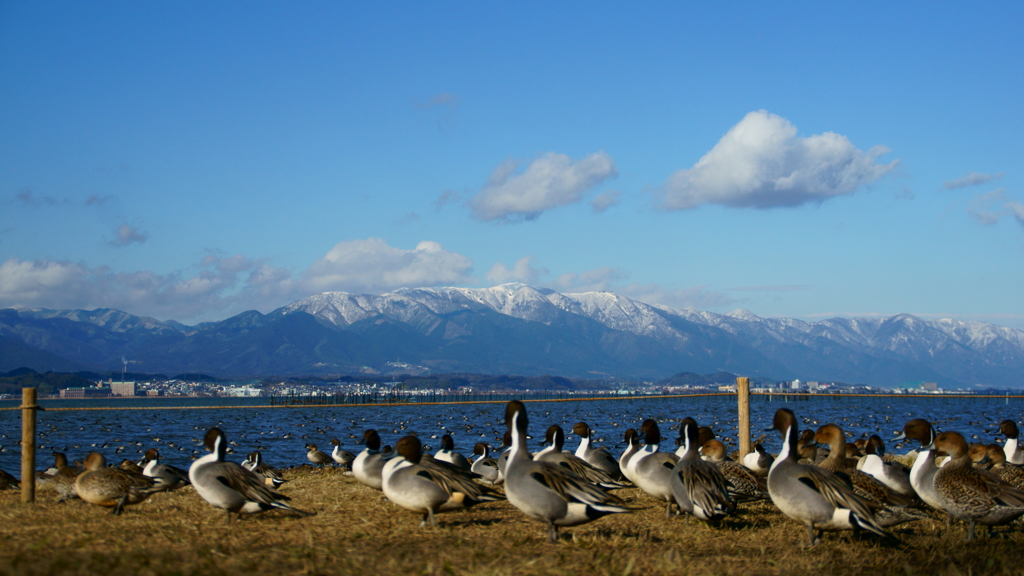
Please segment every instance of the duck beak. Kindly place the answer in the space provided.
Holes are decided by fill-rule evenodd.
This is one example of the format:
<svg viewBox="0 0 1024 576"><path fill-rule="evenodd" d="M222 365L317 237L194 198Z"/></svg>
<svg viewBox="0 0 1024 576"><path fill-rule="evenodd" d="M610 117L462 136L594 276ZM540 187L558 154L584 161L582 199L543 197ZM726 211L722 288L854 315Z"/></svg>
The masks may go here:
<svg viewBox="0 0 1024 576"><path fill-rule="evenodd" d="M906 439L906 435L905 432L897 436L892 439L892 441L898 441Z"/></svg>

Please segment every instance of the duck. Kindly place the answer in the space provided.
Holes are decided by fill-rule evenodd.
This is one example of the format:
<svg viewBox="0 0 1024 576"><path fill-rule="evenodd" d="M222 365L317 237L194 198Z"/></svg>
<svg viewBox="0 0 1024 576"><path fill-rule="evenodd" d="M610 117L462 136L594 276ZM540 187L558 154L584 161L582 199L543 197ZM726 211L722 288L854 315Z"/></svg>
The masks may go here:
<svg viewBox="0 0 1024 576"><path fill-rule="evenodd" d="M75 488L76 477L84 471L80 468L76 467L69 467L66 455L62 452L53 452L54 464L51 468L44 472L37 475L37 480L41 486L52 486L56 491L58 495L58 503L79 497Z"/></svg>
<svg viewBox="0 0 1024 576"><path fill-rule="evenodd" d="M505 422L511 437L511 445L505 472L505 491L508 501L528 517L546 524L549 542L554 543L558 541L560 527L571 527L591 522L610 514L631 512L630 508L623 506L621 500L609 492L586 481L565 468L546 462L532 460L525 447L528 428L528 418L525 406L521 401L511 401L506 405Z"/></svg>
<svg viewBox="0 0 1024 576"><path fill-rule="evenodd" d="M755 474L762 477L766 477L774 460L773 456L767 453L762 444L759 442L754 444L753 451L743 456L742 461L742 465Z"/></svg>
<svg viewBox="0 0 1024 576"><path fill-rule="evenodd" d="M342 444L340 440L335 438L330 441L333 446L331 457L335 463L347 469L351 469L353 463L355 459L355 455L345 450L341 449Z"/></svg>
<svg viewBox="0 0 1024 576"><path fill-rule="evenodd" d="M1024 490L1024 468L1019 466L1007 463L1004 450L997 444L984 445L984 457L989 465L989 470L997 475L1004 481L1018 489Z"/></svg>
<svg viewBox="0 0 1024 576"><path fill-rule="evenodd" d="M726 479L721 470L714 464L701 459L699 440L700 436L697 424L691 417L682 419L680 435L684 452L672 470L670 484L675 501L681 513L691 515L705 522L716 523L735 512L736 506L730 494Z"/></svg>
<svg viewBox="0 0 1024 576"><path fill-rule="evenodd" d="M967 540L974 540L976 524L994 526L1008 523L1024 515L1024 491L1017 489L993 473L973 467L968 452L967 442L959 432L947 431L937 435L932 445L935 450L950 457L948 463L937 471L934 478L934 486L943 507L951 516L967 521L969 525Z"/></svg>
<svg viewBox="0 0 1024 576"><path fill-rule="evenodd" d="M159 463L160 456L157 448L150 448L145 453L146 464L141 471L143 475L154 479L155 482L154 487L155 491L164 491L175 490L184 487L190 483L187 471L181 469L173 466Z"/></svg>
<svg viewBox="0 0 1024 576"><path fill-rule="evenodd" d="M901 434L893 439L898 441L903 439L916 440L920 443L920 448L910 471L909 478L912 488L919 498L933 508L941 512L946 512L943 502L939 497L934 486L934 476L940 468L936 464L936 456L933 445L936 435L934 429L930 423L923 419L915 418L906 423Z"/></svg>
<svg viewBox="0 0 1024 576"><path fill-rule="evenodd" d="M111 508L114 515L120 515L126 505L138 504L157 491L154 480L143 475L113 467L107 467L105 458L100 452L90 452L84 463L85 470L75 480L74 487L78 497L87 502L98 506Z"/></svg>
<svg viewBox="0 0 1024 576"><path fill-rule="evenodd" d="M135 463L128 459L123 459L119 467L122 469L132 472L141 474L143 469L140 465Z"/></svg>
<svg viewBox="0 0 1024 576"><path fill-rule="evenodd" d="M591 465L584 460L571 453L563 451L564 441L564 432L560 426L553 425L546 431L545 442L549 446L533 456L534 461L540 461L549 462L567 468L575 474L587 480L604 488L611 489L623 488L625 486L612 479L611 475L606 472Z"/></svg>
<svg viewBox="0 0 1024 576"><path fill-rule="evenodd" d="M659 500L666 502L666 517L670 517L675 497L671 486L672 472L679 459L675 454L658 451L661 437L660 430L656 421L650 418L642 423L640 433L645 437L645 444L638 452L631 457L628 463L629 476L637 487L647 494Z"/></svg>
<svg viewBox="0 0 1024 576"><path fill-rule="evenodd" d="M635 483L630 475L628 468L629 462L634 455L640 450L639 435L635 428L629 428L624 432L624 437L627 447L620 456L618 461L620 470L625 478L631 482Z"/></svg>
<svg viewBox="0 0 1024 576"><path fill-rule="evenodd" d="M395 445L396 456L385 462L382 471L382 489L386 497L398 506L424 515L420 526L437 526L435 514L444 511L466 508L482 502L501 500L499 496L487 492L485 488L475 483L466 476L452 473L450 469L443 467L422 465L422 444L416 436L409 435L402 438Z"/></svg>
<svg viewBox="0 0 1024 576"><path fill-rule="evenodd" d="M369 429L364 432L362 442L367 447L358 454L353 462L352 469L353 475L362 483L377 490L382 490L382 479L381 474L385 461L391 456L381 452L381 440L376 430Z"/></svg>
<svg viewBox="0 0 1024 576"><path fill-rule="evenodd" d="M498 469L497 459L489 456L490 448L486 443L479 442L475 444L473 453L479 457L471 464L471 471L480 476L480 482L494 486L498 485L503 482L503 478Z"/></svg>
<svg viewBox="0 0 1024 576"><path fill-rule="evenodd" d="M726 446L720 441L715 438L704 443L701 447L700 452L707 461L717 466L724 476L729 487L730 494L734 501L751 501L768 499L767 484L766 476L761 476L745 466L728 458Z"/></svg>
<svg viewBox="0 0 1024 576"><path fill-rule="evenodd" d="M242 462L242 467L254 473L259 477L263 478L264 484L273 488L278 488L288 481L283 478L278 470L264 462L261 451L257 450L248 454L246 460Z"/></svg>
<svg viewBox="0 0 1024 576"><path fill-rule="evenodd" d="M1002 434L1006 435L1007 439L1003 447L1006 462L1016 465L1024 465L1024 452L1018 444L1019 436L1018 426L1014 420L1003 420L1000 424L999 430Z"/></svg>
<svg viewBox="0 0 1024 576"><path fill-rule="evenodd" d="M913 498L917 495L910 482L910 470L904 466L884 459L885 449L884 443L878 435L871 435L866 441L864 449L865 455L858 460L857 469L875 478L892 490L902 495Z"/></svg>
<svg viewBox="0 0 1024 576"><path fill-rule="evenodd" d="M607 473L613 481L620 481L624 479L618 462L606 448L596 448L592 447L593 431L586 422L578 422L572 427L571 432L580 436L580 443L574 454L591 465Z"/></svg>
<svg viewBox="0 0 1024 576"><path fill-rule="evenodd" d="M441 447L434 455L434 459L450 463L467 471L471 470L472 465L466 458L454 450L454 441L450 434L444 434L441 438Z"/></svg>
<svg viewBox="0 0 1024 576"><path fill-rule="evenodd" d="M855 493L849 482L826 469L798 463L799 454L796 449L799 433L796 417L791 410L782 407L774 416L772 429L780 432L783 440L782 448L772 465L768 477L768 492L774 504L788 517L806 525L809 547L819 543L823 531L865 529L884 538L892 538L876 521L869 503Z"/></svg>
<svg viewBox="0 0 1024 576"><path fill-rule="evenodd" d="M307 459L319 468L324 468L328 463L332 462L332 458L325 453L319 450L315 444L307 444L305 447L307 451Z"/></svg>
<svg viewBox="0 0 1024 576"><path fill-rule="evenodd" d="M306 517L314 513L297 509L285 503L291 498L267 486L263 478L233 462L224 461L227 451L227 442L224 432L217 427L213 427L204 435L204 444L210 453L194 461L189 470L189 478L197 493L212 506L225 510L227 514L227 521L230 525L232 512L237 515L258 513L273 509L279 509Z"/></svg>

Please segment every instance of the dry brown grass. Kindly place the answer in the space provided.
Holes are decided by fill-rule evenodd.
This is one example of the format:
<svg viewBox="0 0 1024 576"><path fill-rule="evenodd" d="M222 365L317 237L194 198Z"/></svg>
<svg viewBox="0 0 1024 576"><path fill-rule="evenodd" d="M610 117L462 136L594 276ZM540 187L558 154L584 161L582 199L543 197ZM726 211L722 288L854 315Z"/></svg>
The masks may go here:
<svg viewBox="0 0 1024 576"><path fill-rule="evenodd" d="M54 495L41 493L35 505L21 505L18 491L0 491L0 573L7 574L233 574L252 571L280 574L609 574L712 574L735 575L807 573L830 574L1021 574L1024 537L1016 528L1007 537L985 538L969 546L964 543L966 532L962 524L947 530L941 522L917 522L896 533L903 544L890 546L874 537L826 534L821 546L803 550L804 529L766 504L747 506L742 516L717 529L664 516L663 506L629 488L618 493L633 505L649 507L632 514L609 517L565 532L559 544L549 544L542 524L530 521L506 502L486 504L470 511L440 515L441 528L418 528L419 518L383 500L381 494L334 470L323 473L301 468L285 473L292 481L283 487L298 508L318 511L316 516L301 519L274 511L226 524L224 512L210 507L189 488L175 493L157 495L119 517L79 501L56 505Z"/></svg>

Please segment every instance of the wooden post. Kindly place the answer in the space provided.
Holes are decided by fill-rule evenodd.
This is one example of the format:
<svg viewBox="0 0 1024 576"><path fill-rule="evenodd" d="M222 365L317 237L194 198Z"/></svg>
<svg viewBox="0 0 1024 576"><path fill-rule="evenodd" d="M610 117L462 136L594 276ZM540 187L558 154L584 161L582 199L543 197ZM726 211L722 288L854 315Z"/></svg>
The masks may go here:
<svg viewBox="0 0 1024 576"><path fill-rule="evenodd" d="M738 432L739 454L741 459L747 454L751 452L750 418L749 393L749 377L737 377L738 415Z"/></svg>
<svg viewBox="0 0 1024 576"><path fill-rule="evenodd" d="M22 430L21 453L22 457L21 484L22 499L24 503L34 503L35 497L35 474L36 460L35 447L36 425L35 421L37 408L36 396L37 388L22 388Z"/></svg>

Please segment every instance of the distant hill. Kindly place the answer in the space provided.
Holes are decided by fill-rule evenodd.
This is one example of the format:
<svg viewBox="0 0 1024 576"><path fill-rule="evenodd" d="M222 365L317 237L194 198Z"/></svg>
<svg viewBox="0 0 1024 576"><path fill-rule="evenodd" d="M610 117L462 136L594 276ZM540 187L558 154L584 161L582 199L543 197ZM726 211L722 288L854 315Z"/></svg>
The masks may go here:
<svg viewBox="0 0 1024 576"><path fill-rule="evenodd" d="M220 377L351 375L466 373L488 374L555 375L577 379L642 379L650 381L687 381L680 373L746 375L757 379L838 381L890 386L931 380L945 387L971 386L1014 387L1024 386L1024 332L979 322L929 321L905 314L886 318L835 318L812 323L782 318L761 318L743 309L726 314L645 304L610 292L564 294L520 284L508 284L484 289L448 288L405 289L381 295L326 293L300 300L267 314L251 311L217 322L192 327L127 314L114 310L0 310L0 369L28 366L44 372L65 361L71 370L120 371L124 357L135 371L169 374L202 373Z"/></svg>

